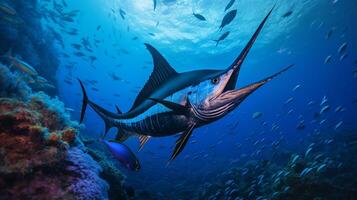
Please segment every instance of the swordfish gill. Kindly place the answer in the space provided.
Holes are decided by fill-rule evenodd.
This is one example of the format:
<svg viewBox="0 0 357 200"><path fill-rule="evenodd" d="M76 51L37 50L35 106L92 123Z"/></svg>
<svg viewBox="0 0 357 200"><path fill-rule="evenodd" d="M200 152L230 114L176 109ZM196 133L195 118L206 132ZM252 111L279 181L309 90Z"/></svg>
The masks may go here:
<svg viewBox="0 0 357 200"><path fill-rule="evenodd" d="M235 89L236 84L242 64L253 44L257 38L273 9L271 9L259 26L240 54L228 68L224 70L198 70L180 73L176 72L162 55L151 45L145 44L153 59L154 69L147 82L136 98L131 109L127 113L122 113L118 107L116 112L112 112L107 110L88 99L84 86L80 80L79 80L83 93L83 102L80 120L82 123L87 105L91 106L94 111L105 121L105 134L111 127L117 127L118 131L115 141L120 142L124 142L129 136L138 136L140 143L140 150L151 137L160 137L180 134L175 147L169 160L170 161L176 158L186 145L194 129L211 123L221 118L234 109L241 103L251 94L260 87L291 67L290 65L275 74L264 79L239 89Z"/></svg>

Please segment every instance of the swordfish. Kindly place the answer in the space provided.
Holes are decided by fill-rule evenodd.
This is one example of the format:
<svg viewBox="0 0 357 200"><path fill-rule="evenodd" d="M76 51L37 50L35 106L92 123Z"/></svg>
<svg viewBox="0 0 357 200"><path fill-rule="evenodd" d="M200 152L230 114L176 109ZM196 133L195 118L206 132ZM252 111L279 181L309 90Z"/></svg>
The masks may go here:
<svg viewBox="0 0 357 200"><path fill-rule="evenodd" d="M179 134L176 144L169 161L175 159L184 148L193 132L197 128L211 123L223 117L233 110L251 94L259 88L274 78L290 68L292 65L287 66L280 71L264 79L239 89L235 88L239 73L244 60L257 38L273 9L271 9L259 26L240 54L228 68L223 70L198 70L180 73L173 69L168 62L154 47L149 44L145 44L153 59L154 69L148 80L136 98L131 109L123 114L117 106L117 112L109 111L89 100L84 86L80 80L79 81L83 94L83 102L80 120L82 123L87 105L88 105L102 118L105 124L105 134L111 127L116 127L118 130L115 141L120 142L124 142L129 136L138 136L140 143L140 150L151 137L159 137L175 135Z"/></svg>

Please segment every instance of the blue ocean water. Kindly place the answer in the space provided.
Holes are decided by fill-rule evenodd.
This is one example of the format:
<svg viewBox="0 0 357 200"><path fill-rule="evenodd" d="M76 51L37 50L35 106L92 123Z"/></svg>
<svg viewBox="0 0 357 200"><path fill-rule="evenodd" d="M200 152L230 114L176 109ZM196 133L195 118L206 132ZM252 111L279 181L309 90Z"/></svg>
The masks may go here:
<svg viewBox="0 0 357 200"><path fill-rule="evenodd" d="M124 112L129 110L136 96L149 77L153 67L151 56L143 44L148 43L157 48L175 69L180 72L202 69L226 69L239 54L263 18L276 3L276 6L243 65L237 84L238 88L262 79L278 71L289 64L295 64L293 68L262 87L249 97L236 109L223 119L195 130L186 147L176 160L167 165L168 160L174 147L176 137L151 138L142 151L138 151L138 139L133 137L125 142L137 156L141 163L142 169L138 172L128 171L118 163L117 167L126 175L127 183L135 188L164 194L171 197L177 197L177 193L188 194L207 182L214 181L217 175L237 166L241 166L250 161L263 159L274 160L279 151L290 151L289 155L299 152L304 152L312 142L312 134L317 133L326 134L332 132L336 134L356 129L357 70L357 23L357 1L348 0L298 0L290 1L260 0L237 0L230 9L237 9L237 15L232 23L224 27L221 32L218 28L225 13L224 9L228 1L198 0L158 0L154 11L152 0L97 1L67 1L68 8L80 11L75 23L67 27L54 26L61 35L66 48L59 51L70 56L59 55L60 64L56 76L60 99L70 108L74 110L72 117L79 118L82 101L82 95L76 78L96 84L88 85L88 95L91 100L114 113L116 104ZM99 139L104 131L104 123L93 110L88 109L81 134L85 137ZM80 50L86 56L75 56L76 50L70 45L84 42L90 42ZM217 46L214 40L226 31L230 31L230 35ZM207 21L202 21L192 16L193 12L203 15ZM325 105L330 106L329 110L316 117L315 113L319 113ZM338 50L345 42L348 48L341 54ZM76 35L66 34L73 28L78 30ZM109 136L115 137L116 129L111 129ZM325 64L325 59L331 54L331 61ZM253 114L261 113L261 117L254 119ZM327 103L320 105L324 97L328 99ZM288 11L292 11L291 15L284 17ZM343 111L334 111L340 106ZM279 141L278 149L274 146ZM348 56L342 59L344 53Z"/></svg>

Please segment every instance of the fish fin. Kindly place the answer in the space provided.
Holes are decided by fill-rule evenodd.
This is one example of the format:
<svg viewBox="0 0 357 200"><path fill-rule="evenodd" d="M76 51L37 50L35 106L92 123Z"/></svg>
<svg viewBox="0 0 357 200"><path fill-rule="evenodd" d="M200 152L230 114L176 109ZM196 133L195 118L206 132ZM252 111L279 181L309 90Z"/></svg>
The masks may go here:
<svg viewBox="0 0 357 200"><path fill-rule="evenodd" d="M170 158L169 162L173 160L177 157L179 153L181 153L187 143L189 139L192 134L193 131L196 124L191 124L186 131L181 134L180 138L176 141L176 145L174 150Z"/></svg>
<svg viewBox="0 0 357 200"><path fill-rule="evenodd" d="M174 77L178 75L178 74L170 65L166 60L154 47L150 45L145 43L145 44L147 48L151 54L153 59L154 68L152 73L151 74L149 79L144 86L136 98L132 107L130 110L132 110L135 108L149 97L156 89L169 80Z"/></svg>
<svg viewBox="0 0 357 200"><path fill-rule="evenodd" d="M115 138L115 140L121 143L122 142L126 141L131 135L130 133L122 129L120 129L118 128L117 134Z"/></svg>
<svg viewBox="0 0 357 200"><path fill-rule="evenodd" d="M82 90L83 96L81 112L80 119L80 123L82 123L84 118L85 112L88 104L92 107L97 114L102 118L105 124L105 130L103 138L104 137L105 137L110 128L111 128L114 126L113 122L105 115L111 114L111 115L115 114L108 111L102 107L89 100L84 86L81 80L79 78L78 80L79 82Z"/></svg>
<svg viewBox="0 0 357 200"><path fill-rule="evenodd" d="M144 146L148 141L151 137L152 136L144 135L140 135L139 137L138 135L140 145L139 146L139 151L142 150L142 149Z"/></svg>
<svg viewBox="0 0 357 200"><path fill-rule="evenodd" d="M187 113L188 109L187 106L184 106L180 104L169 101L153 98L147 98L157 103L159 103L168 108L172 110L176 113L179 114L183 114Z"/></svg>
<svg viewBox="0 0 357 200"><path fill-rule="evenodd" d="M79 78L78 80L79 82L81 87L83 96L82 105L80 117L80 121L78 122L82 123L84 118L85 113L89 99L88 101L88 97L84 86L81 80Z"/></svg>
<svg viewBox="0 0 357 200"><path fill-rule="evenodd" d="M118 114L122 114L122 112L116 104L116 109Z"/></svg>

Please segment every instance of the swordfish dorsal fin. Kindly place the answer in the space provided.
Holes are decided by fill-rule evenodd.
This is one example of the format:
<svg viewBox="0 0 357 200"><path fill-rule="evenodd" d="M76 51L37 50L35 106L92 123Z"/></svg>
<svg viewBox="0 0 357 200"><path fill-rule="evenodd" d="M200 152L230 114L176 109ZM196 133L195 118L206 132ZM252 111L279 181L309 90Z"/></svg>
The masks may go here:
<svg viewBox="0 0 357 200"><path fill-rule="evenodd" d="M132 107L130 110L132 110L144 101L159 87L168 80L178 75L178 74L170 65L166 60L154 47L149 44L144 43L152 56L154 66L152 74L151 74L149 79L144 86L136 98Z"/></svg>

